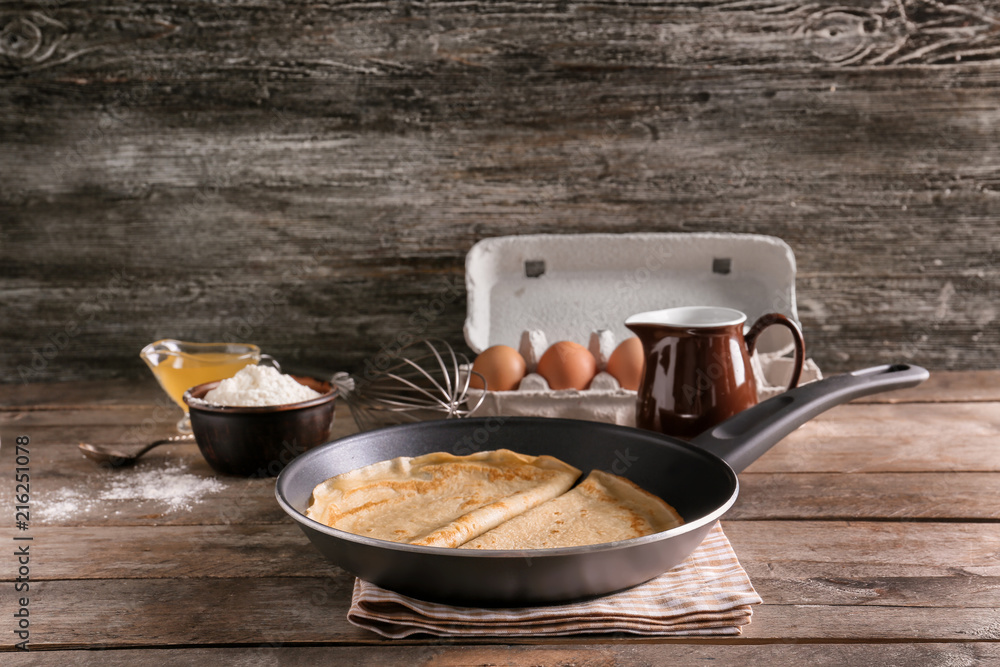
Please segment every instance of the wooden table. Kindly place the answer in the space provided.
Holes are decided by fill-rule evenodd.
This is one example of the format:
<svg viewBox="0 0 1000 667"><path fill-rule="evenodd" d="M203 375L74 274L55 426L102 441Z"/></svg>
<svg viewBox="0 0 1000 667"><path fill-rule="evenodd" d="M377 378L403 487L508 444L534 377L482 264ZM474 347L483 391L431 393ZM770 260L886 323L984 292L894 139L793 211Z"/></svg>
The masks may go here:
<svg viewBox="0 0 1000 667"><path fill-rule="evenodd" d="M648 639L608 636L501 641L386 640L346 623L353 577L323 561L273 499L273 479L225 479L223 488L188 509L167 511L157 502L107 501L56 518L45 512L73 492L96 494L125 475L181 463L192 475L212 474L192 444L154 450L136 470L104 471L78 454L77 442L116 443L128 432L139 439L170 434L177 408L165 408L152 380L0 386L3 526L0 641L4 650L13 650L20 596L27 595L31 654L16 653L0 659L6 665L38 664L188 664L201 660L277 664L534 664L693 663L710 660L746 664L970 664L1000 659L1000 371L936 373L922 387L840 406L800 428L741 475L741 497L722 525L763 600L740 638ZM29 437L31 522L27 531L14 529L15 438ZM14 594L17 546L30 545L30 591ZM341 434L354 428L347 413L337 413ZM83 649L110 649L100 656Z"/></svg>

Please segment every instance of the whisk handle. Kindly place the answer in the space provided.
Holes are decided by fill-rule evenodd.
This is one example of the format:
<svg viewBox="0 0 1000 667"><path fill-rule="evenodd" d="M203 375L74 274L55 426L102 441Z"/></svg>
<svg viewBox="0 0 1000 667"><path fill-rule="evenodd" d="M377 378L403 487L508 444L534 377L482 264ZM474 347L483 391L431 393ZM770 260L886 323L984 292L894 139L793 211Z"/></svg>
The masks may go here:
<svg viewBox="0 0 1000 667"><path fill-rule="evenodd" d="M355 380L348 372L341 371L334 374L331 379L331 382L337 390L338 396L346 399L355 389Z"/></svg>

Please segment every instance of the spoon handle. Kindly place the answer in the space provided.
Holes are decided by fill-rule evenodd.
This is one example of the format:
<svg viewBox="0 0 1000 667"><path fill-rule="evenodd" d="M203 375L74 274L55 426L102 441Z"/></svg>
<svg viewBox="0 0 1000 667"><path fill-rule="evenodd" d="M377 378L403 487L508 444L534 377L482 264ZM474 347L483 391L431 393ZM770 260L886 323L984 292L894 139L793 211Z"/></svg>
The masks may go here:
<svg viewBox="0 0 1000 667"><path fill-rule="evenodd" d="M178 435L170 436L153 441L132 455L132 458L138 458L155 447L165 444L194 441L194 437L193 434L180 434Z"/></svg>

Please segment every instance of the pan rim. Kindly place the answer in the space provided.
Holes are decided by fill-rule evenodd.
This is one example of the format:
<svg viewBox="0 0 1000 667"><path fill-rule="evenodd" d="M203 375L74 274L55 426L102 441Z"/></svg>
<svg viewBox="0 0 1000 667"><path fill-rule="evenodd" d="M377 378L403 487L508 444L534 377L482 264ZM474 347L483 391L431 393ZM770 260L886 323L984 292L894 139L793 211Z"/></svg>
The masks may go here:
<svg viewBox="0 0 1000 667"><path fill-rule="evenodd" d="M422 555L431 555L461 558L552 558L626 549L664 540L698 530L722 517L736 503L740 488L738 476L724 459L709 451L684 441L630 427L612 424L571 419L531 417L506 417L503 422L545 423L550 426L561 422L613 430L638 431L644 435L663 439L671 444L689 448L694 452L712 459L729 472L733 482L733 490L728 499L712 511L680 526L646 536L591 545L542 549L506 550L469 549L405 544L363 536L333 528L308 517L287 500L284 489L293 471L332 446L347 446L352 440L370 434L375 431L356 433L323 444L311 449L292 460L278 476L275 485L275 496L278 503L286 513L303 528L368 547ZM423 422L397 425L376 430L381 431L420 428L440 424L442 419ZM467 425L490 419L473 417L455 421L450 423Z"/></svg>

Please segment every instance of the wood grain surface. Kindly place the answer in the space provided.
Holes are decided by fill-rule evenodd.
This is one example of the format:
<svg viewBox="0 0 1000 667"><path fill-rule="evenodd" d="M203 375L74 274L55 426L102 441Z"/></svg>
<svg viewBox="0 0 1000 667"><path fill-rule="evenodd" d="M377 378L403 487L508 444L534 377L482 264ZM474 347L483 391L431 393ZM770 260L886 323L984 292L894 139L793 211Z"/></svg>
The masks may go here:
<svg viewBox="0 0 1000 667"><path fill-rule="evenodd" d="M731 231L770 234L786 239L796 253L798 306L811 356L828 372L908 359L935 369L980 369L1000 366L1000 330L995 325L1000 284L1000 121L995 92L1000 75L1000 4L880 0L874 3L790 2L447 3L443 2L291 3L139 3L112 0L82 4L13 1L0 8L0 375L4 382L140 377L146 372L136 354L157 338L252 340L291 366L354 371L402 332L463 343L465 253L479 238L535 232Z"/></svg>
<svg viewBox="0 0 1000 667"><path fill-rule="evenodd" d="M867 663L895 665L938 664L977 665L1000 660L1000 648L990 643L959 644L915 643L910 644L770 645L697 645L669 643L654 645L628 643L619 645L537 646L507 646L499 653L502 664L511 667L535 667L540 664L558 667L602 667L625 664L641 667L658 667L664 663L691 664L713 661L749 666L798 665L805 664L821 666ZM494 647L461 646L293 647L264 647L251 648L217 648L191 649L175 653L153 653L136 649L108 651L99 654L102 664L114 667L119 665L169 667L211 660L231 664L273 664L280 660L280 665L349 664L364 667L383 667L388 664L436 665L446 667L465 667L469 665L497 664L498 652ZM93 657L78 651L53 651L51 660L67 667L92 664ZM8 663L14 667L37 664L37 656L13 655Z"/></svg>
<svg viewBox="0 0 1000 667"><path fill-rule="evenodd" d="M752 665L849 664L990 664L999 661L1000 523L995 500L1000 484L998 371L937 373L922 387L897 394L894 402L857 402L835 408L802 426L740 475L741 496L721 524L763 602L738 638L635 638L623 634L546 638L437 640L416 637L401 641L385 640L346 621L354 577L324 560L274 502L272 479L216 478L218 486L182 507L170 508L160 500L100 499L108 488L151 472L176 471L202 480L214 477L193 445L175 445L154 451L136 468L108 471L79 456L75 441L118 443L120 433L150 422L153 432L168 431L177 415L156 419L158 389L147 381L76 382L0 387L0 440L6 445L18 434L32 437L32 655L5 654L4 664L189 664L207 659L229 664L416 664L594 665L722 662ZM14 469L13 447L0 447L0 472ZM0 507L14 503L10 484L0 486ZM11 586L16 575L9 567L0 571L0 586ZM342 410L337 433L349 434L354 428ZM10 650L14 643L6 636L0 650Z"/></svg>

